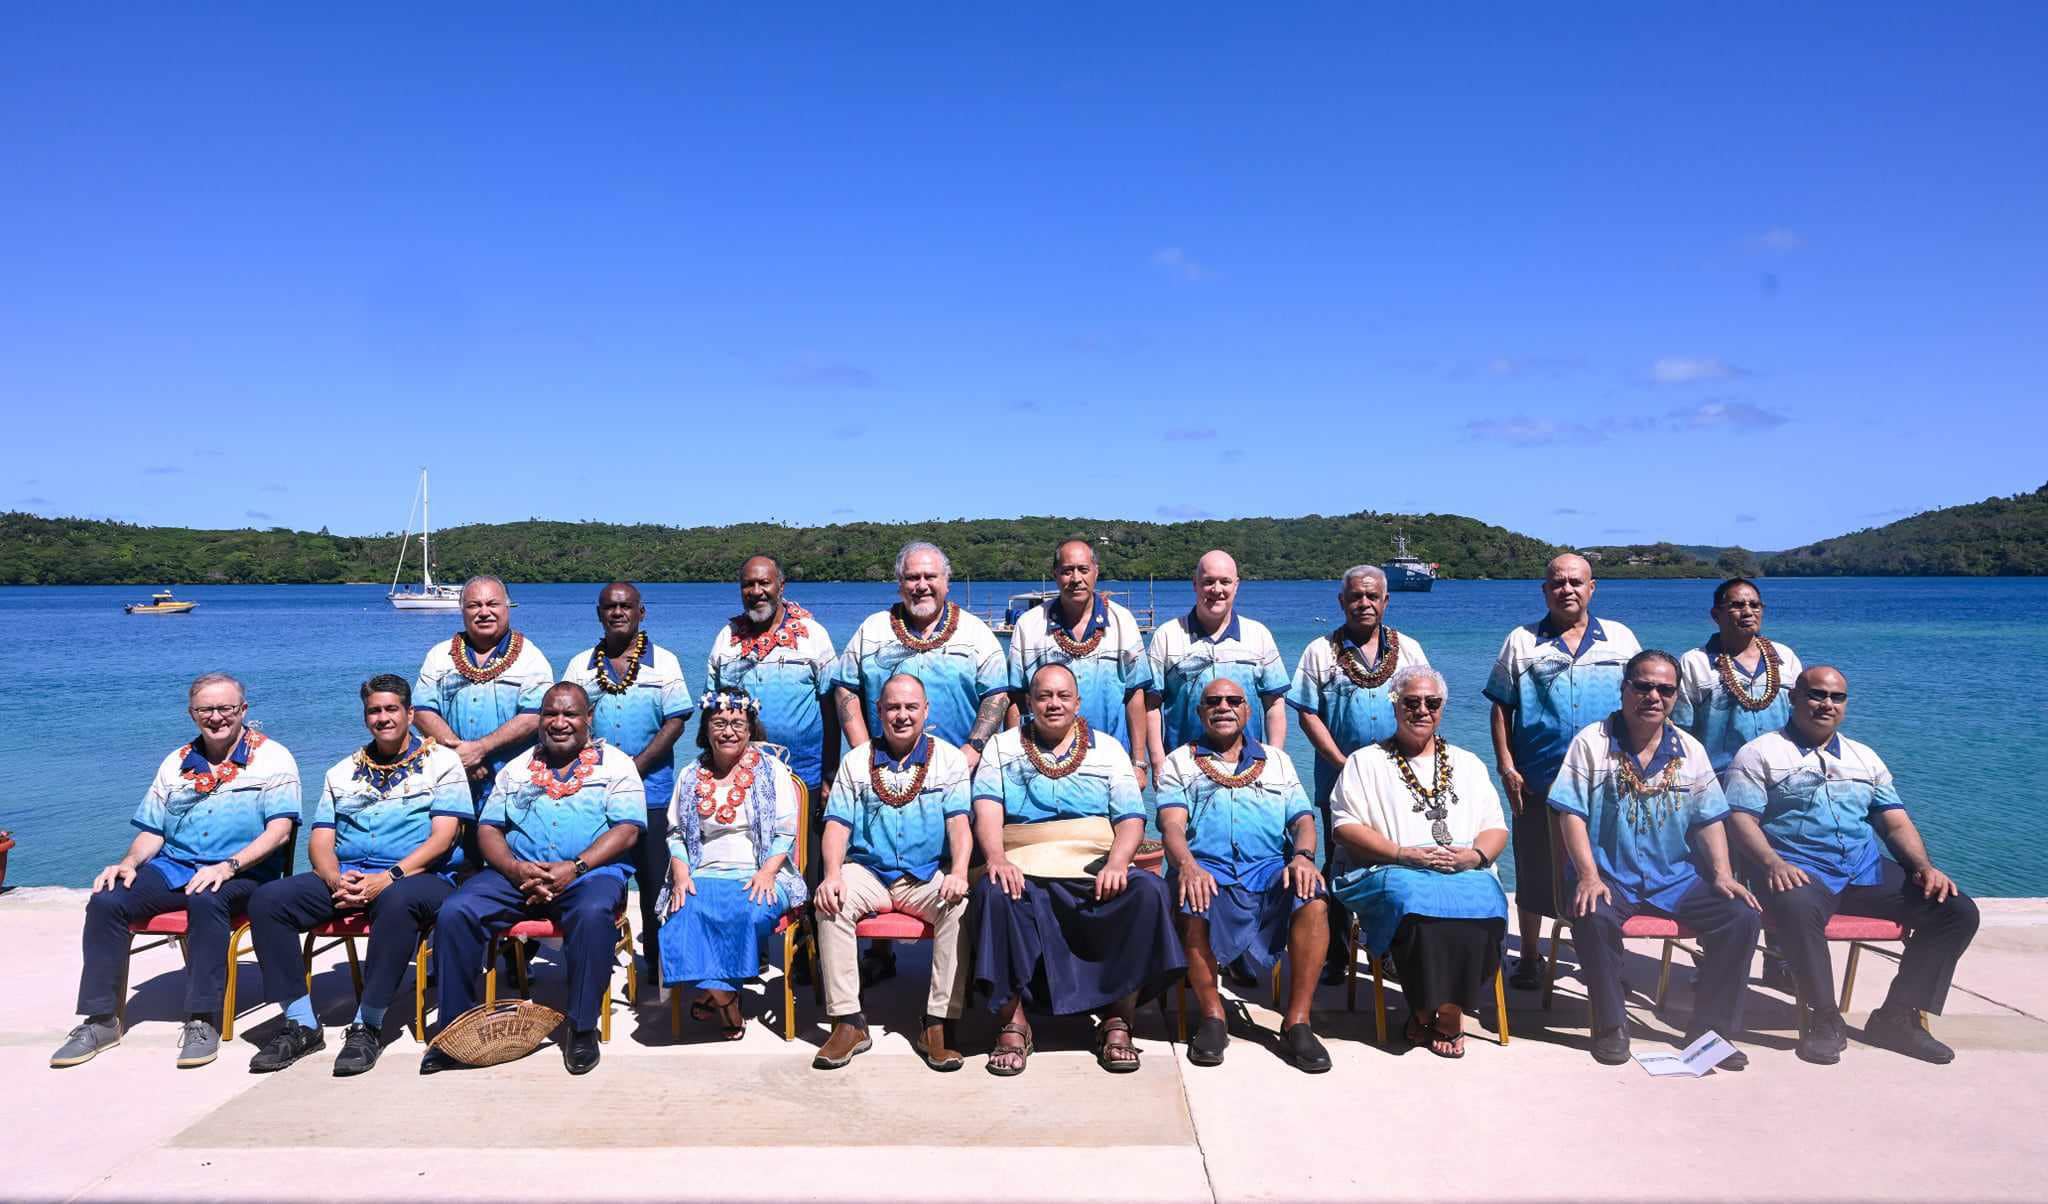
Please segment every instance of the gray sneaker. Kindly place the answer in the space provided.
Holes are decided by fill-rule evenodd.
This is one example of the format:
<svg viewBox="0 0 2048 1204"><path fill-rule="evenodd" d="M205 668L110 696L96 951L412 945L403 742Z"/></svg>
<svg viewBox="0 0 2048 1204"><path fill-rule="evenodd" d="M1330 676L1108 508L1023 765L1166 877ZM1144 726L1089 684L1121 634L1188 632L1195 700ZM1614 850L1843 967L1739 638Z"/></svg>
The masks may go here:
<svg viewBox="0 0 2048 1204"><path fill-rule="evenodd" d="M67 1068L88 1062L99 1053L120 1043L121 1033L117 1022L110 1018L102 1021L87 1020L71 1030L65 1043L52 1054L49 1065L53 1068Z"/></svg>
<svg viewBox="0 0 2048 1204"><path fill-rule="evenodd" d="M195 1019L185 1022L182 1027L176 1067L181 1068L196 1068L213 1062L218 1056L220 1039L218 1030L210 1021Z"/></svg>

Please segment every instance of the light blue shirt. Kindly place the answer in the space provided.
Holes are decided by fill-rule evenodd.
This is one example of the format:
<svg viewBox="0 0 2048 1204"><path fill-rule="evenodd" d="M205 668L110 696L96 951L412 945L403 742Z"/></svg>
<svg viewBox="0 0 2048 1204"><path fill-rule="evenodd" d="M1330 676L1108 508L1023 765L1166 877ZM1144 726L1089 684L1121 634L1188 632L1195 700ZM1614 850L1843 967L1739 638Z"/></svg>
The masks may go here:
<svg viewBox="0 0 2048 1204"><path fill-rule="evenodd" d="M234 778L203 792L198 788L207 774L219 778L195 743L171 752L162 762L131 821L135 828L163 837L164 844L150 862L173 888L185 887L199 868L228 860L261 834L271 819L300 819L301 791L296 761L281 743L246 729L224 764L234 767ZM290 867L289 845L255 866L244 867L244 874L265 880L281 876Z"/></svg>
<svg viewBox="0 0 2048 1204"><path fill-rule="evenodd" d="M689 717L695 706L676 656L650 639L632 684L620 693L606 692L599 683L598 664L603 655L601 644L570 664L564 679L583 687L593 703L590 734L637 758L652 742L666 721ZM674 747L642 776L648 807L656 809L666 808L674 788ZM619 666L611 666L607 672L613 682L618 680Z"/></svg>
<svg viewBox="0 0 2048 1204"><path fill-rule="evenodd" d="M959 750L926 734L902 761L895 761L880 743L866 744L850 753L839 769L824 814L825 822L841 824L849 833L847 859L872 871L884 885L907 879L923 882L933 879L948 848L946 820L970 814L970 781L965 759ZM929 766L917 797L899 807L884 801L874 789L870 774L871 765L877 765L890 791L906 791L919 766Z"/></svg>
<svg viewBox="0 0 2048 1204"><path fill-rule="evenodd" d="M754 643L737 634L739 619L730 622L715 636L706 668L707 690L741 688L758 701L765 740L787 749L789 768L813 789L822 782L826 726L825 697L831 691L837 654L830 635L816 617L786 598L783 618L765 655L758 654Z"/></svg>
<svg viewBox="0 0 2048 1204"><path fill-rule="evenodd" d="M399 775L380 772L360 760L367 750L341 760L328 771L310 814L309 828L335 830L335 855L341 869L374 872L388 870L428 841L434 817L450 817L462 822L474 822L477 812L460 758L452 749L436 745ZM449 854L428 869L438 871L460 868L463 858L459 840ZM421 737L411 737L404 755L409 756L421 745Z"/></svg>
<svg viewBox="0 0 2048 1204"><path fill-rule="evenodd" d="M1649 764L1639 767L1638 777L1654 790L1643 798L1623 791L1619 767L1623 758L1633 758L1616 737L1621 722L1618 715L1586 727L1574 738L1547 796L1550 808L1585 820L1597 868L1610 886L1636 902L1669 912L1700 877L1691 856L1694 830L1724 820L1729 806L1703 749L1694 738L1669 723ZM1670 791L1658 790L1667 767L1675 759L1679 770ZM1573 871L1566 860L1567 879Z"/></svg>
<svg viewBox="0 0 2048 1204"><path fill-rule="evenodd" d="M427 652L412 691L414 708L439 714L459 740L480 740L520 714L538 714L546 691L555 681L551 666L536 645L522 635L520 652L499 676L485 683L472 682L456 668L455 656L462 656L473 668L509 653L513 633L508 632L488 656L479 660L461 636L435 643ZM532 745L532 738L495 750L487 759L488 774L471 782L471 791L479 802L490 793L500 772L511 759Z"/></svg>
<svg viewBox="0 0 2048 1204"><path fill-rule="evenodd" d="M1127 819L1145 819L1147 814L1128 754L1116 741L1094 739L1080 765L1071 773L1056 779L1041 776L1024 752L1022 742L1030 728L1028 724L1003 731L990 741L972 778L975 804L986 802L1002 807L1006 824L1028 824L1048 821L1104 817L1114 823Z"/></svg>
<svg viewBox="0 0 2048 1204"><path fill-rule="evenodd" d="M1361 687L1350 678L1337 658L1333 637L1369 668L1378 656L1368 658L1348 633L1341 629L1333 636L1317 637L1303 650L1287 696L1288 705L1296 711L1315 715L1325 726L1339 750L1346 758L1362 747L1391 738L1398 728L1389 691L1393 674L1377 686ZM1402 668L1430 663L1420 643L1405 632L1396 632L1395 674ZM1314 757L1315 799L1325 803L1344 766Z"/></svg>
<svg viewBox="0 0 2048 1204"><path fill-rule="evenodd" d="M878 710L881 693L888 678L900 672L917 678L925 688L928 705L927 732L958 747L969 739L980 703L993 694L1008 694L1008 672L1003 647L983 620L958 608L958 625L946 643L929 651L916 652L895 638L888 611L876 612L863 622L841 654L834 672L834 683L849 688L860 697L870 735L880 730ZM944 627L943 615L933 629Z"/></svg>
<svg viewBox="0 0 2048 1204"><path fill-rule="evenodd" d="M1213 781L1196 762L1197 745L1185 745L1170 753L1161 769L1157 793L1157 810L1179 809L1188 815L1187 840L1193 858L1221 884L1240 884L1254 890L1265 890L1275 882L1294 848L1291 829L1296 820L1314 813L1288 755L1246 739L1238 761L1226 771L1234 775L1246 772L1253 764L1264 762L1258 779L1243 786L1226 787Z"/></svg>
<svg viewBox="0 0 2048 1204"><path fill-rule="evenodd" d="M606 743L594 741L591 746L600 756L579 788L559 799L549 797L544 787L533 782L530 767L537 750L520 753L499 773L495 786L480 812L479 823L503 830L509 850L520 860L554 862L574 860L614 825L629 824L644 830L647 816L644 786L630 756ZM630 871L630 857L615 859L589 871L623 880ZM562 771L546 770L558 781L570 781L579 762L573 759Z"/></svg>
<svg viewBox="0 0 2048 1204"><path fill-rule="evenodd" d="M1236 681L1246 694L1250 706L1244 734L1255 741L1266 741L1264 703L1289 691L1290 679L1270 631L1261 623L1235 613L1213 634L1203 634L1193 611L1171 620L1155 629L1148 649L1152 680L1147 692L1159 696L1162 748L1169 752L1203 735L1198 709L1199 695L1209 682L1221 677Z"/></svg>
<svg viewBox="0 0 2048 1204"><path fill-rule="evenodd" d="M1874 885L1881 881L1883 842L1875 826L1882 811L1904 808L1887 765L1869 747L1836 734L1823 747L1804 746L1789 729L1761 735L1738 751L1728 769L1726 791L1729 805L1756 816L1771 846L1786 861L1803 868L1837 894L1849 885Z"/></svg>
<svg viewBox="0 0 2048 1204"><path fill-rule="evenodd" d="M1680 657L1680 691L1672 712L1672 721L1702 741L1717 772L1724 774L1739 748L1766 732L1777 731L1789 721L1792 686L1804 667L1788 645L1771 642L1779 660L1779 688L1773 700L1761 710L1751 711L1738 704L1722 680L1715 661L1720 652L1718 633L1701 648L1689 650ZM1759 657L1753 671L1735 663L1734 670L1748 694L1760 696L1769 683L1766 659Z"/></svg>
<svg viewBox="0 0 2048 1204"><path fill-rule="evenodd" d="M1008 649L1008 679L1011 690L1025 692L1035 671L1047 664L1065 664L1075 675L1080 697L1080 714L1094 730L1118 741L1129 751L1142 734L1129 732L1127 701L1131 694L1148 689L1152 682L1151 665L1135 619L1127 609L1098 594L1077 638L1071 630L1065 634L1083 644L1100 632L1102 639L1093 649L1077 658L1059 646L1052 632L1063 625L1058 596L1018 616Z"/></svg>
<svg viewBox="0 0 2048 1204"><path fill-rule="evenodd" d="M1555 778L1575 735L1620 707L1622 676L1626 662L1642 649L1631 631L1621 623L1590 617L1577 649L1569 649L1547 615L1539 621L1513 629L1505 639L1483 695L1510 711L1509 744L1516 768L1527 784L1539 788Z"/></svg>

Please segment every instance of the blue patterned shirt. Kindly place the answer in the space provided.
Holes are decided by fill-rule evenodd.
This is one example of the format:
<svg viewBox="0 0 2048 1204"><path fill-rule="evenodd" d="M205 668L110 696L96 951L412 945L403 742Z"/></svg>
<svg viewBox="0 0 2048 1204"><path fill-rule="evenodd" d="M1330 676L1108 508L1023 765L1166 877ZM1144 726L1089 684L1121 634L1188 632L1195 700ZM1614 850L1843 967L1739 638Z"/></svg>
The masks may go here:
<svg viewBox="0 0 2048 1204"><path fill-rule="evenodd" d="M233 779L203 793L197 788L203 776L214 772L195 742L174 751L163 760L131 822L136 828L163 837L163 846L150 861L173 889L185 887L199 868L228 860L261 834L271 819L300 819L301 789L296 761L280 742L246 729L224 764L235 767ZM255 866L243 867L246 875L263 879L279 877L290 868L289 845Z"/></svg>
<svg viewBox="0 0 2048 1204"><path fill-rule="evenodd" d="M1160 771L1156 806L1161 813L1177 808L1188 816L1187 841L1193 858L1222 885L1239 884L1253 890L1265 890L1276 881L1294 847L1291 829L1297 819L1314 814L1290 758L1282 750L1268 749L1247 738L1235 765L1223 768L1230 775L1245 773L1254 763L1264 762L1257 780L1242 786L1224 787L1205 774L1196 759L1197 750L1208 753L1206 746L1183 745L1168 755Z"/></svg>
<svg viewBox="0 0 2048 1204"><path fill-rule="evenodd" d="M1669 912L1700 877L1691 856L1694 830L1724 820L1729 806L1703 749L1693 737L1668 723L1649 764L1637 767L1639 779L1653 789L1644 797L1624 792L1619 766L1624 758L1633 758L1617 737L1622 725L1618 714L1583 729L1573 740L1547 796L1550 808L1585 820L1597 868L1609 885L1633 901ZM1674 760L1679 764L1670 790L1661 790L1666 769ZM1566 858L1566 878L1571 879L1572 867Z"/></svg>
<svg viewBox="0 0 2048 1204"><path fill-rule="evenodd" d="M851 752L839 767L824 815L825 822L841 824L849 833L847 860L870 869L885 885L904 879L927 882L937 874L948 847L946 824L949 818L970 814L970 776L964 756L957 748L927 735L899 762L879 743L864 744ZM875 792L870 775L870 766L878 764L887 787L894 792L907 789L920 765L929 765L918 797L900 806L890 805Z"/></svg>
<svg viewBox="0 0 2048 1204"><path fill-rule="evenodd" d="M1569 650L1548 616L1509 631L1484 690L1485 697L1509 710L1509 745L1517 771L1537 792L1555 777L1576 734L1619 708L1623 667L1641 648L1632 632L1620 622L1590 617L1578 648Z"/></svg>

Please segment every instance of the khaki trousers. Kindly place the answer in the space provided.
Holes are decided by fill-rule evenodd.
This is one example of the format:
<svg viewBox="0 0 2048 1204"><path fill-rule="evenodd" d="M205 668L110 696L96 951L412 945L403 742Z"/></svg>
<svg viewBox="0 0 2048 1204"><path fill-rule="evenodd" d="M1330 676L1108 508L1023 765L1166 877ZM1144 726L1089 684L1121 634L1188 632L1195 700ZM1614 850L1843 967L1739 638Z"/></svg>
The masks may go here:
<svg viewBox="0 0 2048 1204"><path fill-rule="evenodd" d="M941 899L937 881L901 880L887 887L867 868L848 860L840 869L844 891L842 905L836 916L816 915L827 1014L838 1018L861 1010L856 924L861 920L885 908L907 913L931 925L934 931L931 975L926 1013L948 1019L959 1019L967 1001L969 964L965 948L966 930L962 922L967 909L967 898L948 903Z"/></svg>

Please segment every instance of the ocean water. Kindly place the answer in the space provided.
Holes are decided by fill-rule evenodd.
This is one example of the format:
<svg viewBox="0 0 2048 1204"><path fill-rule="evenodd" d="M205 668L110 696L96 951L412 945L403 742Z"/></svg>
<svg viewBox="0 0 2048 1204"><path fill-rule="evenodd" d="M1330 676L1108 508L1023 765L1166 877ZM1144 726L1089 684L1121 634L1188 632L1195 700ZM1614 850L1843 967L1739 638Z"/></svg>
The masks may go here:
<svg viewBox="0 0 2048 1204"><path fill-rule="evenodd" d="M123 850L132 833L128 820L161 757L193 735L184 711L186 682L202 671L227 670L247 682L252 718L294 753L308 788L362 740L357 685L379 671L414 676L429 646L446 641L459 625L454 614L391 611L379 586L181 587L201 607L187 616L126 616L119 607L148 593L135 587L0 588L0 652L20 676L1 748L10 771L0 789L0 824L19 840L8 869L8 885L82 885ZM1852 682L1847 732L1880 751L1939 864L1979 895L2048 895L2048 791L2036 760L2048 747L2048 710L2032 683L2048 674L2048 579L1775 579L1766 581L1767 633L1793 646L1805 663L1834 662ZM1388 622L1419 639L1452 686L1446 735L1491 763L1483 685L1505 631L1542 613L1537 585L1529 581L1445 581L1429 594L1395 594ZM1711 581L1614 581L1598 584L1594 611L1629 624L1645 644L1677 652L1707 637ZM678 654L695 689L714 633L737 608L736 589L727 585L657 584L645 587L648 633ZM515 622L558 669L596 640L595 585L514 585ZM1304 646L1339 622L1334 582L1250 582L1241 589L1239 611L1271 626L1290 670ZM892 586L819 582L789 589L841 642L863 617L894 599ZM1029 583L955 584L954 600L986 611ZM1185 581L1149 586L1161 619L1186 610L1193 594ZM1147 584L1104 583L1142 607ZM1308 750L1297 735L1288 746L1306 773Z"/></svg>

